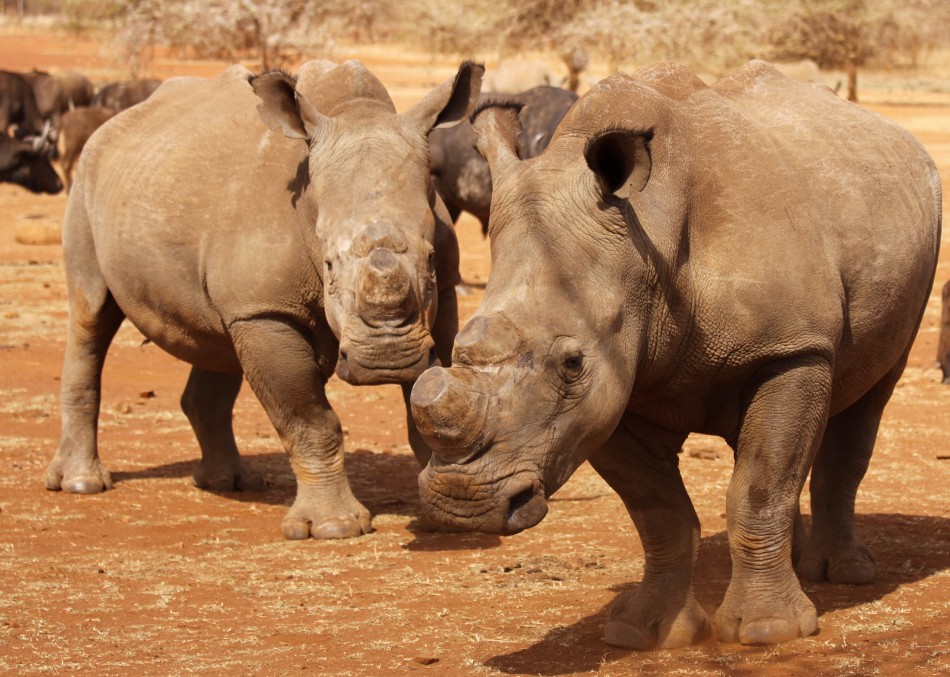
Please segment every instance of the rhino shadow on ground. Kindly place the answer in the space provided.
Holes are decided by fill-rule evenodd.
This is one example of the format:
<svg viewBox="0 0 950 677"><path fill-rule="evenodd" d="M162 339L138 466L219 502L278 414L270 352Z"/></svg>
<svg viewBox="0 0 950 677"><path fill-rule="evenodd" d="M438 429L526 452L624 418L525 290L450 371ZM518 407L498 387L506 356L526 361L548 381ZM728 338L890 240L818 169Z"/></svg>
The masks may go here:
<svg viewBox="0 0 950 677"><path fill-rule="evenodd" d="M803 589L815 605L819 615L819 630L814 636L798 642L814 641L833 626L833 621L823 621L822 617L831 612L872 603L886 597L902 586L921 581L950 567L950 520L944 517L878 513L856 515L857 533L876 554L878 563L878 581L868 585L844 585L804 582ZM482 665L505 673L551 675L561 675L600 671L606 664L641 655L645 667L659 668L668 652L638 652L605 645L602 637L612 601L572 624L553 627L542 640L525 649L488 658ZM702 538L697 566L696 597L711 618L724 595L729 583L731 563L726 532L722 531ZM804 649L798 656L773 656L774 668L807 672L809 656ZM715 658L721 653L713 648L707 665L697 662L692 665L698 671L708 668L710 673L721 672L723 665ZM610 591L616 595L637 589L639 581L611 586ZM701 648L718 646L717 640L710 638L697 646ZM846 646L839 651L845 656L849 651ZM810 527L810 517L805 515L806 526Z"/></svg>
<svg viewBox="0 0 950 677"><path fill-rule="evenodd" d="M482 550L497 547L501 541L499 536L472 532L429 532L420 520L422 511L418 493L417 477L420 469L414 457L407 454L385 454L362 448L344 454L347 474L355 495L375 515L396 515L413 518L407 527L416 539L404 547L410 551ZM286 454L282 452L266 452L257 454L242 454L242 458L265 478L269 487L264 491L209 492L238 502L280 506L292 506L295 494L296 482ZM115 486L136 480L190 478L198 466L199 458L193 458L131 471L114 470L111 474Z"/></svg>
<svg viewBox="0 0 950 677"><path fill-rule="evenodd" d="M416 478L420 469L414 457L407 454L384 454L361 447L345 453L345 465L348 478L356 495L374 514L417 515L421 512ZM242 458L265 478L268 488L263 491L240 491L210 492L236 501L289 506L294 502L296 483L287 455L283 452L243 453ZM199 458L195 458L129 471L115 470L111 474L115 486L134 480L190 478L198 466Z"/></svg>

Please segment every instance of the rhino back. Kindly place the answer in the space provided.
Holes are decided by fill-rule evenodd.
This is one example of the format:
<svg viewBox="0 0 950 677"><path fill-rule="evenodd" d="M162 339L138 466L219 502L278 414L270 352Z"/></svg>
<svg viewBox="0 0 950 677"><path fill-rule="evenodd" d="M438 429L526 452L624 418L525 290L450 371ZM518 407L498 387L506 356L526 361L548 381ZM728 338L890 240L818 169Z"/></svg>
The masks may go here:
<svg viewBox="0 0 950 677"><path fill-rule="evenodd" d="M755 62L710 88L683 68L664 64L631 78L615 77L598 87L600 96L582 98L562 125L558 136L614 125L651 132L652 173L646 190L630 199L647 238L669 265L673 282L667 302L671 314L652 333L663 338L654 352L673 362L687 354L697 357L677 379L686 385L711 372L723 376L776 357L810 351L824 352L835 365L837 398L832 407L839 410L890 369L906 351L918 325L933 275L940 230L939 183L933 163L913 136L885 119L840 99L825 87L790 81L764 62Z"/></svg>
<svg viewBox="0 0 950 677"><path fill-rule="evenodd" d="M299 199L299 173L307 155L306 143L266 130L256 111L258 101L246 81L246 70L234 68L211 80L184 78L170 80L145 102L114 117L94 135L81 157L80 176L84 209L78 218L67 218L66 228L89 228L101 272L122 310L141 331L171 353L200 364L199 347L229 344L225 328L234 321L267 312L285 312L312 326L320 321L314 314L321 290L306 250L300 212L307 211Z"/></svg>

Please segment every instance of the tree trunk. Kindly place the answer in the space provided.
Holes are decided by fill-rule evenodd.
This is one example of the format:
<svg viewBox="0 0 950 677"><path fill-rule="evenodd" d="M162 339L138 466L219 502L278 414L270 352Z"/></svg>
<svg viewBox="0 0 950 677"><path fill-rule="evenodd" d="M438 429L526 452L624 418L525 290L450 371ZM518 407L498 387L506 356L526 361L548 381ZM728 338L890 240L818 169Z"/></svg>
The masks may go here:
<svg viewBox="0 0 950 677"><path fill-rule="evenodd" d="M858 102L857 89L857 81L858 69L857 64L853 62L849 62L846 67L848 83L847 85L848 91L848 101L854 102Z"/></svg>

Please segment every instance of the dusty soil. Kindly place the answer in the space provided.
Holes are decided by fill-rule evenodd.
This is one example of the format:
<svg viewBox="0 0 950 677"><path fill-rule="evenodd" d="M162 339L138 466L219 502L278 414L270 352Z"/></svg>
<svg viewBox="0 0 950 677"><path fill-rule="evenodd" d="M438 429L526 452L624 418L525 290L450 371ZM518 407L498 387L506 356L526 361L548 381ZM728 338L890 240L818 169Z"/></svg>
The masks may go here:
<svg viewBox="0 0 950 677"><path fill-rule="evenodd" d="M278 525L294 494L294 479L277 436L253 396L244 391L236 407L235 428L245 455L270 483L268 492L215 494L197 490L189 482L199 451L177 401L188 371L127 326L121 330L107 360L100 430L101 452L116 481L115 490L93 497L46 492L42 476L59 438L58 382L65 337L66 301L60 245L23 245L14 234L57 230L67 198L34 196L14 186L0 186L0 641L0 672L12 674L79 672L99 674L283 674L300 670L339 675L379 675L415 671L441 675L512 674L931 675L950 671L950 387L940 385L935 363L940 287L936 287L907 370L885 415L874 459L857 501L859 531L878 556L880 580L869 586L805 585L820 614L819 634L771 649L707 643L674 652L637 653L608 647L600 640L608 608L616 593L635 587L642 576L643 550L619 500L586 465L551 499L549 515L540 526L514 537L423 533L418 528L417 466L407 445L402 400L396 387L353 388L333 379L328 393L345 426L348 472L356 494L375 514L374 533L351 541L283 541ZM704 527L698 574L699 600L712 614L726 589L730 567L724 513L732 456L721 441L696 435L682 453L682 470ZM880 89L866 93L872 108L908 127L928 146L950 186L950 97L943 88L913 88L892 76L882 77ZM99 46L70 36L0 36L0 68L86 68L101 80L116 77ZM353 51L377 71L403 108L457 65L381 49ZM462 219L463 277L476 283L487 278L490 257L475 220ZM155 60L155 74L214 74L224 64ZM950 277L950 249L945 235L937 285ZM460 301L464 318L473 312L481 298L478 288Z"/></svg>

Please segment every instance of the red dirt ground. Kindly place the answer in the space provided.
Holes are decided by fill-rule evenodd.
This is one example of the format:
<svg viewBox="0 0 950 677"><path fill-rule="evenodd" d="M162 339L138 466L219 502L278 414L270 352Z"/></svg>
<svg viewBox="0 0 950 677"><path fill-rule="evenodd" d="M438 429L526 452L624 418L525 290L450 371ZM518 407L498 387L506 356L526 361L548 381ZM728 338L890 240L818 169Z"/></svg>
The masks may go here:
<svg viewBox="0 0 950 677"><path fill-rule="evenodd" d="M858 530L879 557L879 581L868 586L805 585L820 614L818 635L772 648L743 647L712 642L679 651L638 653L605 646L600 637L613 596L638 585L644 553L620 501L586 464L551 501L549 516L538 527L513 537L425 533L416 528L420 508L415 481L418 469L406 443L404 413L397 387L353 388L333 379L328 393L345 427L348 472L356 494L374 514L374 533L351 541L283 541L278 525L294 494L294 479L279 441L255 398L242 392L234 418L242 451L271 484L268 492L215 494L196 490L189 480L199 455L190 429L177 404L188 370L125 325L106 362L99 448L116 481L115 490L93 497L46 492L43 473L59 439L58 381L64 347L66 299L59 244L23 245L14 234L57 230L67 198L34 196L15 186L0 186L0 614L0 672L7 674L61 673L114 674L282 674L305 671L338 675L378 675L414 672L447 675L517 674L950 675L950 386L941 386L935 364L940 286L950 275L946 233L936 287L907 370L886 413L874 458L858 499ZM730 566L725 530L725 491L731 472L731 453L720 440L695 435L682 453L682 470L704 528L698 572L698 598L711 614L726 590ZM882 76L868 106L908 127L929 148L950 186L950 90L914 89ZM82 69L100 81L119 76L98 45L72 36L0 35L0 69ZM334 56L361 58L381 76L402 108L454 71L455 64L377 47ZM489 271L488 248L475 221L465 218L460 225L464 278L483 282ZM156 59L152 74L215 74L224 64ZM481 296L477 291L461 299L463 319L474 311Z"/></svg>

